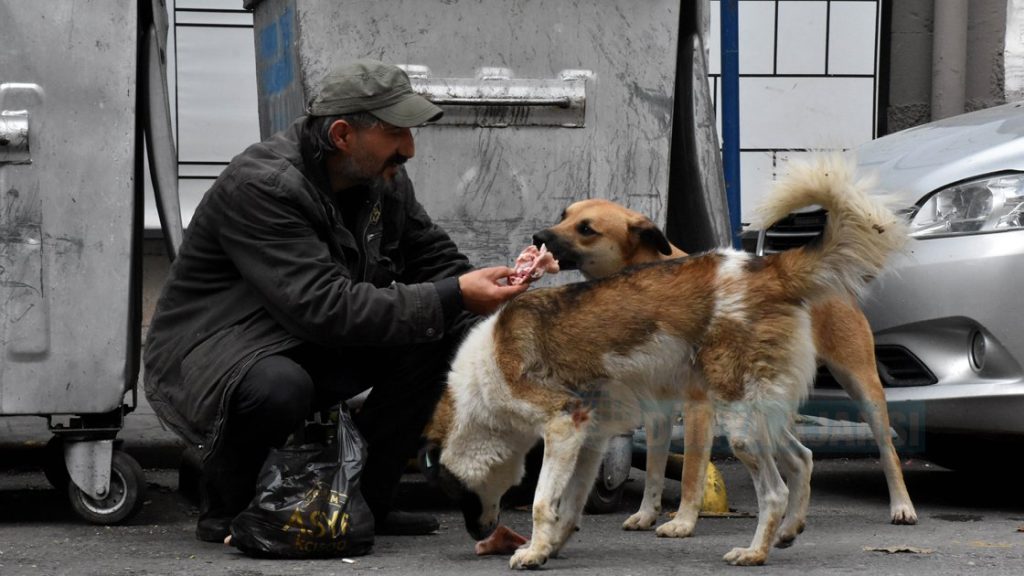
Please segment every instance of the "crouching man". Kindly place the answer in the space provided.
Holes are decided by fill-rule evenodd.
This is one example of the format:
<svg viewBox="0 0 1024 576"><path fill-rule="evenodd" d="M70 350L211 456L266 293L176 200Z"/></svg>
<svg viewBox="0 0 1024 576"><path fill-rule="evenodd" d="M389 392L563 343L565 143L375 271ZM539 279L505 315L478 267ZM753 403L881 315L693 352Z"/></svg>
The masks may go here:
<svg viewBox="0 0 1024 576"><path fill-rule="evenodd" d="M161 419L203 454L198 539L220 542L229 534L231 520L254 497L257 475L271 447L278 446L312 413L373 387L355 419L369 446L362 486L379 534L426 534L438 529L434 517L392 509L392 495L439 397L454 349L476 314L488 314L527 286L509 286L503 279L513 271L505 266L474 270L446 233L433 223L417 200L403 164L415 155L412 128L441 117L443 111L413 92L406 74L395 66L364 59L333 70L311 103L307 114L283 131L245 150L231 162L198 205L158 302L147 338L145 357L145 394Z"/></svg>

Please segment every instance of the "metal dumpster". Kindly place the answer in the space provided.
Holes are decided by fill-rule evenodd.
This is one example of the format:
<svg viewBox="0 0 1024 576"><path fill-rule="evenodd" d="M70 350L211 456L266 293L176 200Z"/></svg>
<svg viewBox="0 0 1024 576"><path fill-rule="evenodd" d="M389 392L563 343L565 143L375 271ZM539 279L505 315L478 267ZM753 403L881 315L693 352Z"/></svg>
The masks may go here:
<svg viewBox="0 0 1024 576"><path fill-rule="evenodd" d="M161 2L122 0L106 2L102 7L75 2L41 3L0 0L0 305L0 416L37 415L47 418L55 437L50 443L54 459L46 465L47 476L56 487L67 490L76 513L99 524L122 521L141 508L145 483L141 468L131 457L115 450L115 438L125 415L133 408L139 367L143 111L155 108L139 96L150 93L143 72L149 56L159 59L149 42L155 42L153 13L165 10ZM165 141L152 148L167 150ZM172 237L180 238L180 222ZM158 117L165 119L166 103Z"/></svg>
<svg viewBox="0 0 1024 576"><path fill-rule="evenodd" d="M648 215L664 226L672 242L692 252L730 243L718 143L705 61L704 37L708 26L708 2L611 0L584 2L558 0L246 0L245 5L253 9L261 135L267 137L303 113L306 103L332 65L365 56L403 65L418 91L446 110L441 122L415 130L418 157L407 166L421 204L479 266L510 263L535 232L552 224L568 203L591 197L612 199ZM624 457L609 456L597 493L603 488L612 502L629 469L628 442L612 442L627 452Z"/></svg>

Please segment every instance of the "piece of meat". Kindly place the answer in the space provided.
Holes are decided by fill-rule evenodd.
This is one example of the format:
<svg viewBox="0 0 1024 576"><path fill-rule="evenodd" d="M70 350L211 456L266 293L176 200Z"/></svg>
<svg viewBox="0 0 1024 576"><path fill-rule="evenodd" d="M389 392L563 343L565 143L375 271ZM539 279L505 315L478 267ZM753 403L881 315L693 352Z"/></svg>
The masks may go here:
<svg viewBox="0 0 1024 576"><path fill-rule="evenodd" d="M558 262L551 253L547 251L546 246L542 244L539 249L533 245L527 246L517 258L514 267L515 272L508 278L509 285L518 285L538 279L546 273L557 273L559 269Z"/></svg>
<svg viewBox="0 0 1024 576"><path fill-rule="evenodd" d="M475 548L476 554L481 556L488 555L509 555L513 553L521 546L527 543L528 539L520 535L504 525L499 525L489 537L476 543Z"/></svg>

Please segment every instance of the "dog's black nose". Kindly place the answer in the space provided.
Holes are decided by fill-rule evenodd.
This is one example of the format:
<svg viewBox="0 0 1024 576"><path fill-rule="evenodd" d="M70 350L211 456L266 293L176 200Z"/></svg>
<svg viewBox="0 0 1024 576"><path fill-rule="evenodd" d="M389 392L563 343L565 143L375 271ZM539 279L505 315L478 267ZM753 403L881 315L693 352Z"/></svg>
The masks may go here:
<svg viewBox="0 0 1024 576"><path fill-rule="evenodd" d="M541 247L541 245L549 243L551 241L552 235L548 230L544 230L537 233L533 235L533 243L537 248Z"/></svg>
<svg viewBox="0 0 1024 576"><path fill-rule="evenodd" d="M493 522L485 526L483 525L475 525L471 527L467 524L467 530L473 539L477 541L484 540L490 537L494 533L497 528L497 522Z"/></svg>

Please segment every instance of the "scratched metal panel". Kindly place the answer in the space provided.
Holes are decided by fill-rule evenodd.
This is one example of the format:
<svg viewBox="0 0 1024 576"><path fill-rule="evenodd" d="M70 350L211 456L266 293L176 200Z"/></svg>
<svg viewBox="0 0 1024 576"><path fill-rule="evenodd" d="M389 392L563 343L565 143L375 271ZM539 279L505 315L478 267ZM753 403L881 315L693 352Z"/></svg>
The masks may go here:
<svg viewBox="0 0 1024 576"><path fill-rule="evenodd" d="M44 2L0 1L0 112L28 111L30 164L0 163L0 414L104 413L121 405L125 389L135 381L129 370L130 269L135 145L136 4L134 0Z"/></svg>
<svg viewBox="0 0 1024 576"><path fill-rule="evenodd" d="M585 110L582 128L515 122L531 116L493 109L501 126L486 128L487 122L443 124L416 129L417 157L407 165L420 199L434 219L448 230L461 248L479 265L509 263L536 231L553 223L567 204L583 198L598 197L615 199L664 223L668 188L680 2L676 0L387 0L265 0L256 5L255 30L262 135L266 136L302 112L302 103L332 65L363 56L414 67L427 67L431 79L481 79L497 68L523 82L556 80L565 72L589 71L585 80Z"/></svg>

